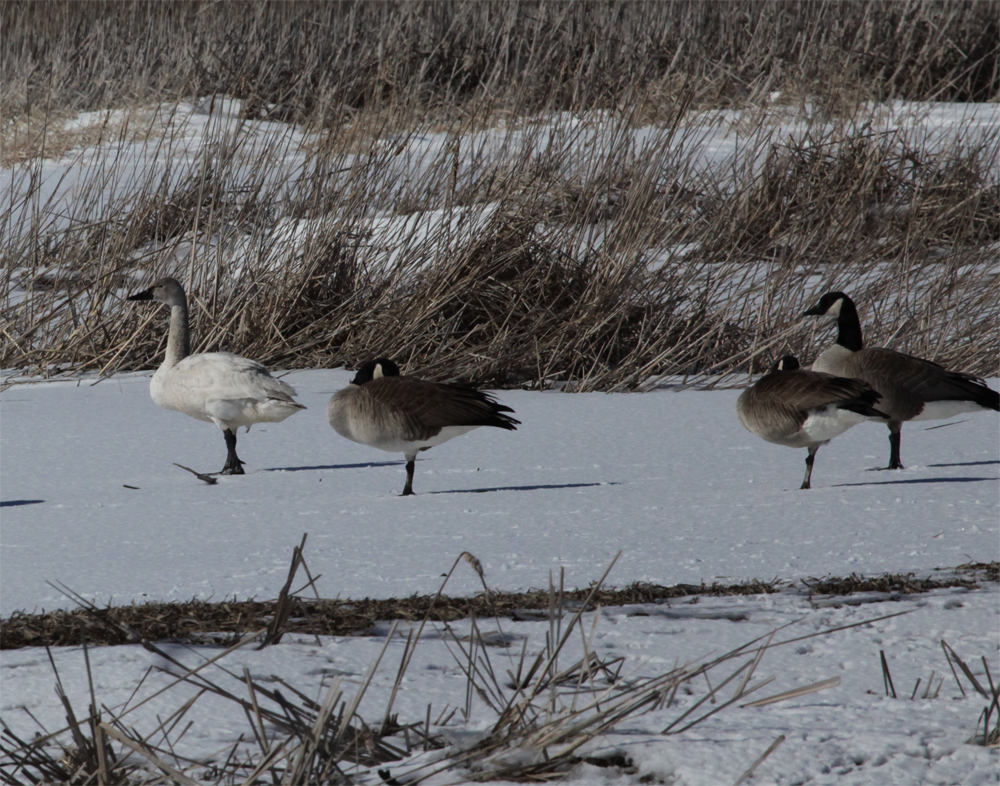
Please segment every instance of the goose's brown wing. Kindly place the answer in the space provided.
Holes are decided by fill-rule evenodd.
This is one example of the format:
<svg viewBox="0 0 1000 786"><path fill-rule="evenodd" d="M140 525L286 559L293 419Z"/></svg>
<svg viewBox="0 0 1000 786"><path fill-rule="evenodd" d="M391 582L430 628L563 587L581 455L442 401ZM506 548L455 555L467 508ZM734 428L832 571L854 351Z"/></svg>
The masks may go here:
<svg viewBox="0 0 1000 786"><path fill-rule="evenodd" d="M946 401L971 401L989 409L1000 410L1000 394L988 387L981 379L967 373L950 371L935 363L886 348L867 348L853 354L848 361L850 371L870 384L883 395L882 407L896 419L905 420L919 415L925 402Z"/></svg>
<svg viewBox="0 0 1000 786"><path fill-rule="evenodd" d="M802 412L826 406L843 404L859 399L874 403L879 397L866 382L860 379L845 378L819 372L801 369L792 371L780 372L763 377L753 388L759 397L775 401Z"/></svg>
<svg viewBox="0 0 1000 786"><path fill-rule="evenodd" d="M520 422L503 413L514 411L496 402L489 394L468 387L430 382L410 377L400 376L375 379L362 385L359 392L399 418L413 438L424 439L436 435L445 426L493 426L513 430Z"/></svg>
<svg viewBox="0 0 1000 786"><path fill-rule="evenodd" d="M838 377L824 373L799 369L787 371L777 371L767 375L741 394L737 403L737 414L743 425L751 431L767 439L780 442L795 435L807 420L811 412L829 406L850 410L869 417L885 417L884 413L873 407L880 395L862 380Z"/></svg>

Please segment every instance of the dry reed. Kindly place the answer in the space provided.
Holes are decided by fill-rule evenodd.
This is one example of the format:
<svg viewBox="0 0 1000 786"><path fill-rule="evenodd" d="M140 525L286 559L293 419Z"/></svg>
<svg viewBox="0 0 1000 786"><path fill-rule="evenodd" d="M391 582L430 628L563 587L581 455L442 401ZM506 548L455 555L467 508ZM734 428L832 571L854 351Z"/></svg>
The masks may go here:
<svg viewBox="0 0 1000 786"><path fill-rule="evenodd" d="M846 289L860 302L867 338L982 375L1000 374L1000 286L994 251L1000 236L1000 130L958 136L942 147L904 123L877 131L875 99L991 99L999 85L996 25L989 3L625 3L257 4L237 15L225 4L7 3L0 8L7 33L0 44L1 108L28 139L3 136L7 149L44 150L68 110L120 108L104 125L101 164L82 168L92 154L83 148L72 201L53 201L38 157L19 163L0 203L0 367L31 374L148 369L163 349L162 315L136 312L120 298L159 274L175 274L189 286L197 351L228 349L283 368L352 365L384 353L428 377L494 385L599 390L640 390L672 375L698 381L765 368L771 356L791 351L810 358L827 340L798 314L823 289ZM726 164L697 164L698 142L723 123L740 139ZM184 152L189 118L208 117L203 146ZM182 98L207 95L195 116ZM800 124L791 138L779 123L785 118ZM705 110L737 106L736 117ZM147 152L135 165L134 140Z"/></svg>
<svg viewBox="0 0 1000 786"><path fill-rule="evenodd" d="M367 723L357 711L397 631L394 624L380 653L350 695L340 676L329 681L315 698L281 678L258 678L229 669L225 660L234 651L269 633L262 627L190 669L170 649L162 648L81 598L82 606L96 628L116 629L157 656L168 683L139 699L138 691L122 706L100 705L92 689L87 713L79 716L61 685L58 670L49 654L68 723L59 730L44 729L30 740L5 725L0 740L0 772L5 782L124 783L345 783L377 774L387 783L417 783L445 770L465 780L546 780L564 775L582 762L635 771L626 756L585 757L580 748L617 725L654 710L676 713L662 734L678 734L731 707L763 706L837 686L839 677L747 702L747 698L776 679L754 676L769 649L893 617L899 613L775 642L779 628L719 656L678 665L664 673L647 677L621 674L622 658L601 659L583 628L583 617L598 601L607 572L587 590L587 598L573 610L567 609L563 578L548 587L548 629L545 645L529 657L526 643L519 656L504 653L504 664L494 664L489 640L472 619L469 636L457 636L447 625L438 631L467 681L466 717L473 698L496 715L492 728L469 744L448 743L443 733L455 710L405 723L392 713L394 698L452 572L465 560L486 583L477 559L462 553L405 643L393 687L380 723ZM245 716L250 732L215 756L191 758L179 743L192 723L183 724L200 697L207 694L231 703L234 711ZM179 685L197 689L172 714L156 716L156 727L140 733L133 712ZM703 677L710 689L697 700L678 699L678 688ZM289 583L304 560L298 548L289 571ZM503 634L499 617L492 621ZM396 778L385 765L396 766Z"/></svg>

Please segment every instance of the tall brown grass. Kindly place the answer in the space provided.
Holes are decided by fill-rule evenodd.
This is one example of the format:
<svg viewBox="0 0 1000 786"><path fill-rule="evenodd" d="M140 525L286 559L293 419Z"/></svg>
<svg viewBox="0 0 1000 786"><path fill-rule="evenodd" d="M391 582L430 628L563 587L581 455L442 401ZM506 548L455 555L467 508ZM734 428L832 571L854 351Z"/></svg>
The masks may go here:
<svg viewBox="0 0 1000 786"><path fill-rule="evenodd" d="M798 318L815 293L844 288L861 303L867 337L980 375L1000 373L1000 295L996 263L1000 130L955 136L942 146L902 119L890 128L876 124L880 98L989 99L998 94L997 37L990 3L828 4L766 3L459 3L254 4L237 13L225 4L3 4L1 108L23 135L3 137L8 149L56 132L67 109L123 107L99 138L114 141L101 166L86 169L70 204L47 203L40 158L22 163L0 205L0 320L4 334L0 367L45 374L64 369L109 372L149 367L163 349L162 315L134 310L120 297L164 272L179 276L190 289L196 350L229 349L280 367L351 365L384 353L434 379L460 378L501 386L571 384L575 390L633 390L677 374L695 380L764 367L771 355L792 350L809 359L830 338ZM242 127L214 121L205 146L186 158L169 114L197 95L215 119L224 93L241 98ZM729 127L737 155L712 165L697 162L698 140L720 124ZM138 137L150 151L142 170L124 178L129 143ZM711 107L738 107L740 114L722 115Z"/></svg>
<svg viewBox="0 0 1000 786"><path fill-rule="evenodd" d="M224 92L247 101L247 112L332 124L374 104L413 101L450 115L466 101L488 99L516 111L620 107L630 88L642 87L652 98L682 82L692 86L701 101L739 105L762 89L822 93L853 84L875 99L989 101L999 88L998 45L1000 26L992 0L933 0L803 3L786 0L714 2L567 2L447 0L443 2L222 2L148 3L137 0L89 2L7 2L0 6L4 35L0 41L0 70L4 75L3 113L47 105L79 109L98 109L155 97Z"/></svg>

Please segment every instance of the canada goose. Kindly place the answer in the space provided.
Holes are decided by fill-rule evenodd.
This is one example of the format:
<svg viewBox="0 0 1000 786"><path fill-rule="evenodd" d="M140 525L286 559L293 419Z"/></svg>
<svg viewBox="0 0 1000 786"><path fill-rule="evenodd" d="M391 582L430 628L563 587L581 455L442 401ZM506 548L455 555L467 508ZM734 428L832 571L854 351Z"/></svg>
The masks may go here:
<svg viewBox="0 0 1000 786"><path fill-rule="evenodd" d="M327 412L331 427L340 435L356 442L391 452L401 452L405 454L407 479L401 496L413 495L412 485L416 454L481 426L490 426L512 430L521 422L503 413L513 413L512 409L496 402L491 395L462 385L437 383L401 375L398 366L388 358L379 358L363 364L349 385L332 396Z"/></svg>
<svg viewBox="0 0 1000 786"><path fill-rule="evenodd" d="M961 413L987 409L1000 410L1000 394L988 387L982 379L966 373L949 371L935 363L886 348L864 348L860 322L854 301L842 292L830 292L823 295L816 306L804 312L804 316L829 316L837 318L838 332L836 343L818 356L812 366L812 370L865 380L883 395L880 408L889 414L890 461L887 469L903 469L899 454L902 421L945 419Z"/></svg>
<svg viewBox="0 0 1000 786"><path fill-rule="evenodd" d="M244 474L243 463L236 454L236 432L239 427L261 422L279 422L305 407L292 399L296 391L288 384L272 377L264 366L254 361L226 352L191 355L186 294L181 284L173 278L161 278L150 288L129 297L130 301L154 301L167 303L171 310L165 359L153 376L150 385L150 396L156 404L166 409L179 411L199 420L215 423L223 431L228 453L222 475Z"/></svg>
<svg viewBox="0 0 1000 786"><path fill-rule="evenodd" d="M814 459L817 449L848 429L870 417L885 418L889 416L873 407L881 396L865 382L802 369L794 356L788 355L775 362L768 373L741 394L737 402L737 415L742 425L749 431L769 442L795 448L808 447L805 476L800 489L809 489Z"/></svg>

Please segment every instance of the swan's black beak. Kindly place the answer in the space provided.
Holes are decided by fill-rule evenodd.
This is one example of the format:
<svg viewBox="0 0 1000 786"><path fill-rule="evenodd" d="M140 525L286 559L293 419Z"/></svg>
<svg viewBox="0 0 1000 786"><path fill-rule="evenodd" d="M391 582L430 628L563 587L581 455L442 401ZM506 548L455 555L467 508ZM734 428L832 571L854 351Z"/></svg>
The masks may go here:
<svg viewBox="0 0 1000 786"><path fill-rule="evenodd" d="M140 292L127 297L127 300L132 301L146 301L153 300L153 287L148 289Z"/></svg>

